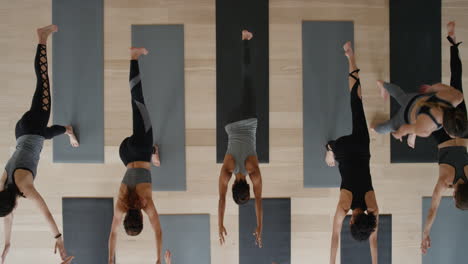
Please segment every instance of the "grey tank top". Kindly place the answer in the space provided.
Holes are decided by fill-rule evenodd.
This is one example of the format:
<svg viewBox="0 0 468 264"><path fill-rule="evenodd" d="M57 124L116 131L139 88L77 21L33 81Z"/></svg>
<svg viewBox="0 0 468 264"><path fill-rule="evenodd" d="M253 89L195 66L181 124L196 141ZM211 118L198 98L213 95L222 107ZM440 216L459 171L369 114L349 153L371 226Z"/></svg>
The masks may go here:
<svg viewBox="0 0 468 264"><path fill-rule="evenodd" d="M23 135L17 139L16 149L15 151L7 163L5 167L7 174L7 185L14 183L13 175L16 169L23 169L31 171L34 180L37 172L37 168L40 158L40 154L42 150L45 138L41 136L37 135Z"/></svg>
<svg viewBox="0 0 468 264"><path fill-rule="evenodd" d="M257 156L256 149L256 135L257 125L258 121L257 118L251 118L231 123L225 126L225 129L228 135L228 145L226 154L229 154L233 156L235 160L235 165L234 174L240 173L247 176L247 171L245 167L245 160L250 156Z"/></svg>
<svg viewBox="0 0 468 264"><path fill-rule="evenodd" d="M151 175L150 171L144 168L128 168L122 181L122 183L126 184L129 187L135 187L139 184L144 183L152 183Z"/></svg>

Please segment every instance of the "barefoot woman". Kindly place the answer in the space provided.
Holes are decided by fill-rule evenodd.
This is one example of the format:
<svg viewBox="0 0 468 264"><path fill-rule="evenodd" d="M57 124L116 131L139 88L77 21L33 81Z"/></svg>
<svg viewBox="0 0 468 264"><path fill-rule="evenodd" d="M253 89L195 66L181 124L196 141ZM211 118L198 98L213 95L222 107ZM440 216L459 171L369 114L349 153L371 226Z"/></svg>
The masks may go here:
<svg viewBox="0 0 468 264"><path fill-rule="evenodd" d="M361 96L361 90L358 72L360 72L356 65L354 53L352 49L351 42L347 42L344 46L345 54L347 56L349 64L349 87L351 94L352 126L352 134L338 138L337 140L328 142L327 147L326 161L329 166L335 166L335 159L339 164L339 169L342 179L339 202L337 206L333 224L330 263L335 263L343 221L348 211L352 209L352 216L350 222L350 227L351 233L354 239L359 241L370 240L370 244L372 259L372 263L377 263L377 238L378 216L378 208L376 198L373 189L369 165L370 161L370 152L369 148L370 140L364 111Z"/></svg>
<svg viewBox="0 0 468 264"><path fill-rule="evenodd" d="M443 130L439 130L432 134L438 143L439 153L439 178L433 193L431 207L428 214L424 228L421 246L422 253L426 254L431 245L430 233L432 226L435 220L437 212L443 193L450 188L455 189L453 194L456 207L462 210L468 210L468 157L465 139L457 138L452 138ZM451 86L462 92L462 65L460 60L458 47L460 43L456 43L455 32L455 22L451 22L447 25L448 31L448 40L452 45L450 49ZM466 107L464 102L456 107L466 113Z"/></svg>
<svg viewBox="0 0 468 264"><path fill-rule="evenodd" d="M252 83L249 41L253 38L253 34L244 29L242 32L243 52L243 93L242 102L238 109L237 109L230 114L229 121L225 128L228 135L228 146L221 171L219 181L219 206L218 210L219 222L219 238L222 245L225 241L224 237L227 233L224 226L225 200L229 181L234 173L235 179L232 188L233 197L235 202L240 205L248 202L250 198L250 188L247 182L247 173L252 181L255 198L257 221L257 227L254 233L257 245L261 248L262 222L263 213L262 204L262 182L256 150L256 140L257 118L255 100L255 94Z"/></svg>
<svg viewBox="0 0 468 264"><path fill-rule="evenodd" d="M59 250L62 259L66 263L70 263L72 257L67 257L62 237L53 217L49 210L47 205L34 186L34 181L41 152L44 140L49 139L62 134L68 134L72 147L78 147L78 142L73 133L72 127L55 125L47 127L50 115L51 107L51 100L48 73L47 50L46 44L49 35L57 31L57 26L51 25L37 30L39 40L34 63L37 80L35 92L32 101L31 107L16 124L15 134L17 142L15 151L5 167L5 170L0 181L0 216L5 218L5 246L2 256L2 261L4 262L10 246L10 238L13 221L13 210L16 208L18 196L32 200L36 205L48 223L52 233L51 237L56 239L56 243L55 247Z"/></svg>
<svg viewBox="0 0 468 264"><path fill-rule="evenodd" d="M135 236L139 235L143 228L143 218L142 209L148 216L155 235L157 254L157 264L161 264L162 237L162 233L158 214L152 199L151 164L151 160L155 165L159 165L159 158L156 151L156 146L153 147L153 134L151 121L145 105L139 71L138 59L141 55L145 55L149 52L144 48L131 48L130 77L131 101L133 116L133 135L124 139L120 146L120 157L127 170L120 186L118 198L115 208L109 241L109 263L114 263L114 260L118 226L122 223L122 219L125 214L123 222L126 233L130 236Z"/></svg>

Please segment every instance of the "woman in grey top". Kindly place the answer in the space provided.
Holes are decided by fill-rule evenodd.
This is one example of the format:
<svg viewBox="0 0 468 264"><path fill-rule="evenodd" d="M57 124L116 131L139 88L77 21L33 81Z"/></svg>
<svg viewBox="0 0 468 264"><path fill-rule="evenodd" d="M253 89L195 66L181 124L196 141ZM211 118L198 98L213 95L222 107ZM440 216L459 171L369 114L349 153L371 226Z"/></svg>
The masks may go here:
<svg viewBox="0 0 468 264"><path fill-rule="evenodd" d="M17 123L15 131L17 143L15 151L5 167L5 170L0 181L0 216L4 217L5 225L5 244L2 256L2 263L4 263L10 248L10 242L13 219L13 211L16 207L17 203L17 197L23 197L32 200L46 219L52 232L51 236L56 239L55 250L59 250L63 263L70 263L73 257L68 257L64 245L62 236L50 211L47 205L34 186L34 181L41 152L44 140L49 139L62 134L68 134L72 147L78 147L78 142L74 134L71 126L62 126L56 125L47 127L50 115L51 105L50 87L49 82L46 44L49 35L57 31L57 26L52 25L37 29L39 40L37 48L35 60L35 68L37 79L36 88L31 107L22 117Z"/></svg>
<svg viewBox="0 0 468 264"><path fill-rule="evenodd" d="M250 53L249 43L253 36L251 32L244 30L242 32L243 52L243 74L244 78L243 85L243 97L241 105L231 115L225 129L228 135L228 146L221 170L219 181L219 205L218 209L219 239L222 245L225 241L224 235L228 235L224 226L225 200L229 181L234 173L235 179L232 189L233 197L235 202L240 205L248 202L250 198L250 187L246 179L248 174L253 184L255 199L257 222L257 227L254 233L256 244L262 248L262 223L263 219L262 198L262 180L256 150L256 138L257 120L255 100L255 93L252 84Z"/></svg>
<svg viewBox="0 0 468 264"><path fill-rule="evenodd" d="M143 228L143 210L147 215L154 233L156 242L156 248L157 264L161 264L162 238L162 233L158 213L155 207L152 197L151 163L156 166L160 165L157 145L153 145L153 131L151 121L144 100L138 62L139 56L149 54L145 48L131 48L130 75L131 102L133 115L133 134L123 140L120 146L119 153L122 161L127 169L119 189L118 198L115 207L113 220L109 240L109 255L108 264L114 264L114 260L118 228L122 222L127 235L132 236L136 236L140 234Z"/></svg>

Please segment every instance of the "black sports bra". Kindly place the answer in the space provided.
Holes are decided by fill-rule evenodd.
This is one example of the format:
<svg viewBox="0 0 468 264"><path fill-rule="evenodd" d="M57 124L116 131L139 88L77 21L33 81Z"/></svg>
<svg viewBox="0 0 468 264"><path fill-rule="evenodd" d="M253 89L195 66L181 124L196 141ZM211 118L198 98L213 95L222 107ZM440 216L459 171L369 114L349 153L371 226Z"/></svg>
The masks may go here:
<svg viewBox="0 0 468 264"><path fill-rule="evenodd" d="M430 117L430 118L434 123L437 127L437 130L441 129L443 125L437 122L437 120L431 112L430 113L431 108L427 106L421 106L417 114L417 116L424 114ZM449 102L443 99L438 98L435 94L430 97L430 98L425 101L431 103L442 103L447 105L448 106L452 107L452 104Z"/></svg>

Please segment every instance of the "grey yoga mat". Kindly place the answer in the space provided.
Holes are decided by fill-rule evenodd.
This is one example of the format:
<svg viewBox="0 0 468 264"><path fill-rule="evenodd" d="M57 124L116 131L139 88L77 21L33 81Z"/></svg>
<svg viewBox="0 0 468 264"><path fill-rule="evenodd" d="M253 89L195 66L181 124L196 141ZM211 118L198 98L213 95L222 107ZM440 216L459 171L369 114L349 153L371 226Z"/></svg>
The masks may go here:
<svg viewBox="0 0 468 264"><path fill-rule="evenodd" d="M185 138L184 61L184 25L132 25L132 46L147 47L149 54L140 58L140 72L145 100L152 122L155 143L159 144L160 149L161 167L152 167L153 190L164 191L186 191L186 171Z"/></svg>
<svg viewBox="0 0 468 264"><path fill-rule="evenodd" d="M173 257L172 258L173 263L209 264L211 263L210 247L210 215L206 214L186 214L182 215L160 215L160 219L163 232L163 245L165 250L168 249L172 252Z"/></svg>
<svg viewBox="0 0 468 264"><path fill-rule="evenodd" d="M62 198L64 240L68 255L76 256L72 263L77 263L98 264L107 263L108 259L108 240L112 222L113 214L113 198Z"/></svg>
<svg viewBox="0 0 468 264"><path fill-rule="evenodd" d="M255 244L255 239L253 234L257 226L256 221L255 200L251 199L247 204L239 206L239 263L246 264L256 264L263 263L270 264L274 262L281 264L291 264L291 202L289 198L269 198L263 200L263 248L258 248Z"/></svg>
<svg viewBox="0 0 468 264"><path fill-rule="evenodd" d="M341 263L352 264L372 264L369 241L359 242L353 239L351 235L349 226L350 216L347 216L344 221L341 233ZM380 215L379 218L378 241L378 264L392 264L392 215Z"/></svg>
<svg viewBox="0 0 468 264"><path fill-rule="evenodd" d="M321 187L339 187L341 180L337 167L329 168L324 161L326 150L325 146L328 141L351 133L351 112L348 82L348 64L342 46L347 41L354 41L353 21L304 21L302 26L303 68L303 117L304 171L304 187L308 188Z"/></svg>
<svg viewBox="0 0 468 264"><path fill-rule="evenodd" d="M68 137L55 137L53 144L53 161L67 163L104 163L104 114L103 81L104 74L103 59L103 0L52 0L52 22L58 25L59 31L53 35L53 68L52 99L53 119L54 123L66 125L71 123L80 142L80 148L72 148L69 143Z"/></svg>
<svg viewBox="0 0 468 264"><path fill-rule="evenodd" d="M422 256L422 264L455 263L466 263L466 251L464 248L468 240L468 230L467 226L468 220L468 212L460 210L456 208L452 197L443 197L440 204L437 214L437 217L432 227L431 234L431 247L426 255ZM423 209L423 215L422 222L424 227L429 209L431 205L431 197L423 197L422 205Z"/></svg>

